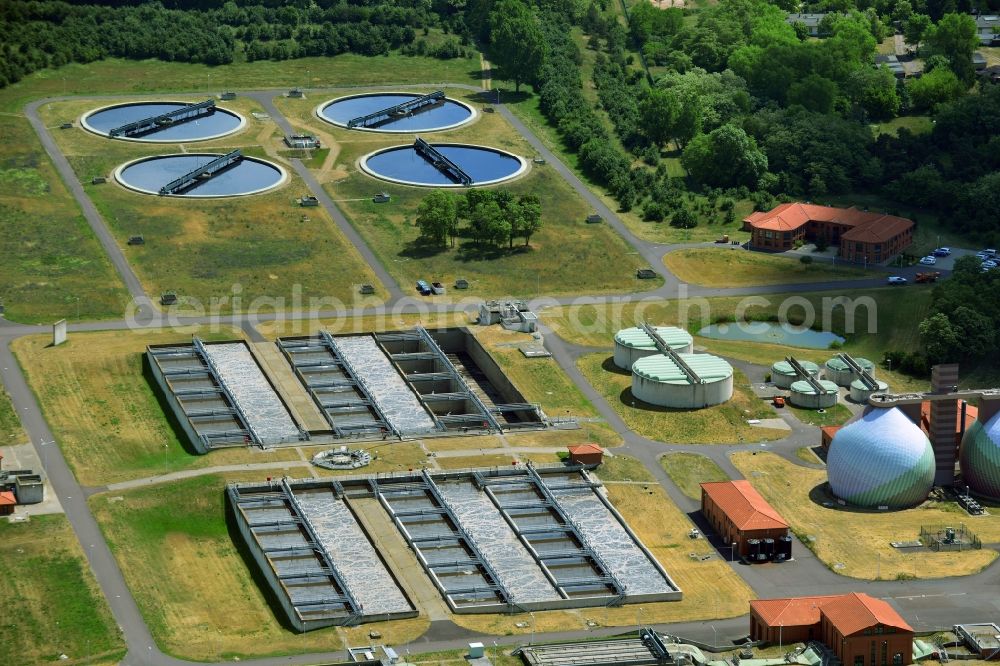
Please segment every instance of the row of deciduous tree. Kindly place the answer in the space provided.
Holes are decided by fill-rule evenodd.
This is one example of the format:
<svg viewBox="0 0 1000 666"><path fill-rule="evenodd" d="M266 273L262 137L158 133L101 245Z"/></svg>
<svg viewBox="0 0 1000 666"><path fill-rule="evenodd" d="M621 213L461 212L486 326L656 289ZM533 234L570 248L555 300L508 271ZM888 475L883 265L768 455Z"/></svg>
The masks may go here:
<svg viewBox="0 0 1000 666"><path fill-rule="evenodd" d="M523 195L517 198L508 190L469 189L461 197L444 190L437 190L423 198L418 207L416 222L422 240L430 245L444 247L450 241L453 247L458 236L464 236L481 245L502 245L506 243L513 248L514 238L523 238L526 247L531 238L542 226L540 199L535 195Z"/></svg>

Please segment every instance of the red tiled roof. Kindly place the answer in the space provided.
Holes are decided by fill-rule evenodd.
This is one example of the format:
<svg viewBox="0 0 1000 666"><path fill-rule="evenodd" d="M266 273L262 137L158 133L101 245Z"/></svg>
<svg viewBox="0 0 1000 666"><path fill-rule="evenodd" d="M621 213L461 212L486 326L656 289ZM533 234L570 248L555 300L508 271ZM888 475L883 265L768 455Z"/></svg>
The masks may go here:
<svg viewBox="0 0 1000 666"><path fill-rule="evenodd" d="M788 524L782 518L753 487L747 480L736 480L735 481L709 482L700 484L704 490L728 517L739 530L777 529L788 528Z"/></svg>
<svg viewBox="0 0 1000 666"><path fill-rule="evenodd" d="M820 607L837 598L837 596L821 596L777 599L755 600L750 602L751 609L769 626L807 626L817 624L820 619Z"/></svg>
<svg viewBox="0 0 1000 666"><path fill-rule="evenodd" d="M604 453L600 446L590 443L585 443L587 444L573 445L569 446L568 449L571 454L577 454Z"/></svg>
<svg viewBox="0 0 1000 666"><path fill-rule="evenodd" d="M16 505L16 499L14 493L10 492L0 492L0 505Z"/></svg>
<svg viewBox="0 0 1000 666"><path fill-rule="evenodd" d="M767 212L755 212L743 220L754 228L775 231L793 231L811 222L825 222L837 224L851 228L840 236L846 241L881 242L888 240L913 227L913 222L908 219L890 215L859 210L853 207L845 209L812 204L794 203L785 203Z"/></svg>
<svg viewBox="0 0 1000 666"><path fill-rule="evenodd" d="M831 438L843 427L835 424L831 426L821 426L821 432Z"/></svg>
<svg viewBox="0 0 1000 666"><path fill-rule="evenodd" d="M822 606L822 612L843 636L851 636L877 624L894 627L906 631L914 631L887 602L862 593L850 593L830 601Z"/></svg>
<svg viewBox="0 0 1000 666"><path fill-rule="evenodd" d="M966 417L963 429L961 405L958 406L955 428L956 434L971 427L973 423L978 417L978 409L975 405L966 404ZM921 402L921 428L928 432L930 427L930 401L926 400Z"/></svg>
<svg viewBox="0 0 1000 666"><path fill-rule="evenodd" d="M904 631L914 631L888 603L862 593L851 593L844 595L820 596L779 599L755 600L750 602L751 609L769 626L807 626L819 623L822 614L843 636L850 636L878 624L895 627Z"/></svg>

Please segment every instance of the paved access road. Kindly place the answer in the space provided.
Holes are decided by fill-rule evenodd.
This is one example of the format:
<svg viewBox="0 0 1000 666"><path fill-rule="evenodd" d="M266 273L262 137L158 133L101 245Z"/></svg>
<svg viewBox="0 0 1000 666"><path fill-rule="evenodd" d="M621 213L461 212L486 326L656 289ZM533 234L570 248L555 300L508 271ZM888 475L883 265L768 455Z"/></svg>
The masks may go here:
<svg viewBox="0 0 1000 666"><path fill-rule="evenodd" d="M977 575L959 579L868 583L835 575L798 543L795 562L779 566L752 567L733 565L760 597L859 590L890 599L917 629L949 626L954 623L995 617L1000 609L997 566ZM48 448L45 467L126 641L129 651L123 663L157 666L186 663L159 652L84 499L86 493L102 490L80 488L57 446ZM665 279L662 287L645 293L614 296L539 298L532 303L536 309L551 305L708 296L764 294L863 288L884 285L881 279L726 289L715 289L684 285L665 269L661 260L666 253L689 245L668 245L645 241L634 236L623 222L504 105L497 109L552 167ZM730 451L766 447L801 465L794 453L797 448L816 442L816 432L788 416L791 434L780 442L703 446L664 443L643 438L630 431L614 410L580 373L574 362L579 355L592 350L571 346L543 328L545 343L561 367L595 405L601 415L626 441L619 451L639 458L673 499L695 522L699 520L696 503L680 493L659 465L658 458L668 451L693 451L710 456L734 477L739 475L727 457ZM35 101L25 107L25 113L133 298L140 306L138 318L151 326L218 323L205 318L182 318L173 323L151 303L116 241L37 114L38 107L55 99ZM14 324L0 319L0 376L36 449L55 440L7 345L19 336L48 332L48 327ZM372 268L391 296L385 306L354 311L331 311L320 316L348 316L366 313L415 311L427 302L408 297L300 160L292 160L293 168ZM660 630L709 642L744 636L748 629L745 617L728 620L665 625ZM407 647L413 652L461 648L478 636L447 621L439 621L418 641ZM264 666L283 664L310 664L344 658L343 652L243 661ZM260 102L282 130L290 134L293 128L272 102L277 91L254 91L245 94ZM615 633L621 629L602 628L537 635L539 640L563 640ZM276 315L253 318L237 315L226 320L255 340L263 339L253 326ZM75 323L70 331L126 330L129 321ZM499 646L525 642L523 637L496 637ZM481 90L473 86L442 83L429 85ZM295 311L281 316L291 319L315 315ZM170 479L141 479L130 483L137 485ZM751 380L761 370L743 366ZM459 305L445 307L445 311L469 308Z"/></svg>

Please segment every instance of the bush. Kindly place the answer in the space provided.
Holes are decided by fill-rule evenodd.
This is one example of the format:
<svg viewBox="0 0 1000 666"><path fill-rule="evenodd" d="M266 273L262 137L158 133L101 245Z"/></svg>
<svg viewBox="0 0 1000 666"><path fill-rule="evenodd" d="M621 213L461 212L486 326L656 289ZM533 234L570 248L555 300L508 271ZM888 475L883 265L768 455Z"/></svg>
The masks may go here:
<svg viewBox="0 0 1000 666"><path fill-rule="evenodd" d="M807 255L800 257L800 262L803 264L808 265L813 263L813 258L810 256Z"/></svg>

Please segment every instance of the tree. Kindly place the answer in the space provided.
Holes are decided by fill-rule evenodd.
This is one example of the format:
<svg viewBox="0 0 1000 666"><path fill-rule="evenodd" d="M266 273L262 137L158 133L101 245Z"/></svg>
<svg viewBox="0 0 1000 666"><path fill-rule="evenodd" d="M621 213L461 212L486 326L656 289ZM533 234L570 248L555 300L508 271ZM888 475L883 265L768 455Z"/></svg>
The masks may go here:
<svg viewBox="0 0 1000 666"><path fill-rule="evenodd" d="M931 25L931 18L925 14L913 14L904 22L904 38L906 43L914 46L918 46Z"/></svg>
<svg viewBox="0 0 1000 666"><path fill-rule="evenodd" d="M788 89L787 100L789 105L798 104L809 110L826 114L832 112L839 91L836 83L822 76L815 74L811 74L793 83Z"/></svg>
<svg viewBox="0 0 1000 666"><path fill-rule="evenodd" d="M424 198L419 204L416 223L420 230L420 237L430 243L439 246L446 245L449 235L454 245L454 238L457 233L457 206L454 196L442 190L436 190Z"/></svg>
<svg viewBox="0 0 1000 666"><path fill-rule="evenodd" d="M487 243L497 245L510 238L511 225L496 201L490 201L476 207L472 212L470 228L474 239L481 244Z"/></svg>
<svg viewBox="0 0 1000 666"><path fill-rule="evenodd" d="M535 83L544 59L544 38L536 18L529 7L520 0L501 0L494 7L490 14L491 38L490 54L499 66L504 75L514 80L516 92L523 82Z"/></svg>
<svg viewBox="0 0 1000 666"><path fill-rule="evenodd" d="M852 73L845 84L844 89L847 96L858 111L862 112L872 119L885 120L895 117L899 113L900 101L895 76L886 66L876 68L863 68Z"/></svg>
<svg viewBox="0 0 1000 666"><path fill-rule="evenodd" d="M681 105L675 93L671 90L651 88L639 106L641 129L656 146L661 146L669 141L673 135L673 130L681 111Z"/></svg>
<svg viewBox="0 0 1000 666"><path fill-rule="evenodd" d="M955 309L949 318L961 345L964 355L975 358L981 358L992 352L995 338L995 333L991 319L967 306L963 305Z"/></svg>
<svg viewBox="0 0 1000 666"><path fill-rule="evenodd" d="M521 196L514 208L514 214L511 220L511 247L515 236L523 237L525 246L529 246L531 236L542 228L541 214L541 203L538 196L530 194Z"/></svg>
<svg viewBox="0 0 1000 666"><path fill-rule="evenodd" d="M948 60L952 71L959 79L967 84L971 84L975 74L974 66L971 59L975 50L979 45L976 22L974 18L967 14L950 13L944 16L938 24L927 31L925 39L932 52L945 56Z"/></svg>
<svg viewBox="0 0 1000 666"><path fill-rule="evenodd" d="M768 165L768 158L758 147L756 141L740 128L727 124L707 134L702 134L693 138L684 151L681 160L684 167L695 180L706 185L721 187L755 187L760 177L766 172Z"/></svg>
<svg viewBox="0 0 1000 666"><path fill-rule="evenodd" d="M694 228L697 224L697 218L689 209L682 207L675 212L670 221L670 225L674 227L686 229Z"/></svg>
<svg viewBox="0 0 1000 666"><path fill-rule="evenodd" d="M965 93L966 87L955 75L950 69L939 67L917 79L913 80L908 86L913 108L921 110L929 110L939 104L959 98Z"/></svg>
<svg viewBox="0 0 1000 666"><path fill-rule="evenodd" d="M957 360L959 344L960 339L948 317L944 314L939 312L924 319L918 326L920 337L927 357L931 364L950 362Z"/></svg>

